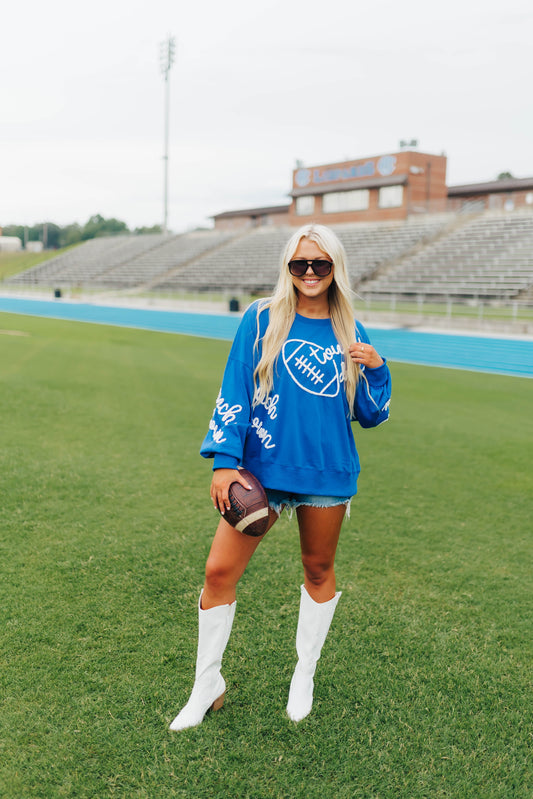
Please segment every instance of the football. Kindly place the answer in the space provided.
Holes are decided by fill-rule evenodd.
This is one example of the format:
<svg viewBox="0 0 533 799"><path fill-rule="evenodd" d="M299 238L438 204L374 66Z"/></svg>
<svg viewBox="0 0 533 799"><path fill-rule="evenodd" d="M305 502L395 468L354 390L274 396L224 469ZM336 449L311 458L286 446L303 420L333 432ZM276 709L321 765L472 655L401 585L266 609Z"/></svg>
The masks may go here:
<svg viewBox="0 0 533 799"><path fill-rule="evenodd" d="M343 360L342 349L330 347L325 349L321 346L299 339L289 339L284 344L282 350L283 361L291 377L298 386L307 392L318 396L331 397L336 397L339 393L341 382L342 358Z"/></svg>
<svg viewBox="0 0 533 799"><path fill-rule="evenodd" d="M250 491L237 482L233 482L229 489L229 496L231 507L224 515L224 519L233 527L244 534L254 537L262 536L267 530L269 515L268 499L263 487L257 478L246 469L241 469L241 474L252 487Z"/></svg>

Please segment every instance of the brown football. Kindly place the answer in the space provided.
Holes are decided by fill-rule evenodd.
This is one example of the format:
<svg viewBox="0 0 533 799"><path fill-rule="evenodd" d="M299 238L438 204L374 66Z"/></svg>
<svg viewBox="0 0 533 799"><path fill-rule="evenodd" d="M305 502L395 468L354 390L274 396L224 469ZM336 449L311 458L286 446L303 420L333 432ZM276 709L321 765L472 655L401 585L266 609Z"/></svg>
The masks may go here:
<svg viewBox="0 0 533 799"><path fill-rule="evenodd" d="M229 496L231 507L224 515L225 520L237 530L247 535L254 537L262 536L267 530L269 515L268 499L263 487L257 478L249 470L243 469L239 472L252 487L250 491L237 482L233 482L229 489Z"/></svg>

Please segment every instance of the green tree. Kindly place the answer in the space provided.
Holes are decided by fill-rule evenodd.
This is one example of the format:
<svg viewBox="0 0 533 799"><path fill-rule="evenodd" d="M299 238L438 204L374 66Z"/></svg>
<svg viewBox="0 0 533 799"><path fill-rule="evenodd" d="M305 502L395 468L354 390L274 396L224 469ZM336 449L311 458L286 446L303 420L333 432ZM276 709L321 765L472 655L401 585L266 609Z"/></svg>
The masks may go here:
<svg viewBox="0 0 533 799"><path fill-rule="evenodd" d="M500 180L513 179L514 177L511 172L507 171L506 171L499 173L497 179Z"/></svg>
<svg viewBox="0 0 533 799"><path fill-rule="evenodd" d="M42 241L48 249L58 248L72 245L90 239L103 236L109 236L130 233L129 228L124 221L114 218L105 219L100 213L90 217L88 221L82 226L76 222L62 227L52 222L42 222L32 226L12 224L3 227L3 235L19 237L23 243L30 241ZM158 225L150 227L142 227L135 230L136 234L147 233L160 233L162 228Z"/></svg>
<svg viewBox="0 0 533 799"><path fill-rule="evenodd" d="M162 229L161 225L156 224L151 227L139 227L135 228L134 233L137 235L153 234L162 233Z"/></svg>
<svg viewBox="0 0 533 799"><path fill-rule="evenodd" d="M7 225L2 228L3 235L7 237L17 237L24 241L24 226L20 225Z"/></svg>
<svg viewBox="0 0 533 799"><path fill-rule="evenodd" d="M77 223L73 223L62 228L60 233L59 242L60 247L70 246L78 243L82 241L82 227Z"/></svg>
<svg viewBox="0 0 533 799"><path fill-rule="evenodd" d="M57 249L60 245L61 227L51 222L43 223L42 238L43 243L47 249Z"/></svg>
<svg viewBox="0 0 533 799"><path fill-rule="evenodd" d="M82 240L86 240L98 237L128 233L129 230L125 222L114 218L106 219L98 213L90 218L83 228L82 233Z"/></svg>

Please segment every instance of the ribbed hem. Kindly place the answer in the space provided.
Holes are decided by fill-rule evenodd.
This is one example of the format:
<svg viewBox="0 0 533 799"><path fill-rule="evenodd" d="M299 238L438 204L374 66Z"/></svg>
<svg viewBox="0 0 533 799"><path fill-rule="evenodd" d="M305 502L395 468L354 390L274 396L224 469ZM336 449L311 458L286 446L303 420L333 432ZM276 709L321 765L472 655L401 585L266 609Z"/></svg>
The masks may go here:
<svg viewBox="0 0 533 799"><path fill-rule="evenodd" d="M305 467L286 466L277 464L262 465L254 464L255 468L254 474L265 487L283 491L288 493L307 494L330 497L353 497L357 492L357 477L359 472L351 472L326 470L322 471L312 469Z"/></svg>
<svg viewBox="0 0 533 799"><path fill-rule="evenodd" d="M213 470L225 468L233 469L237 469L240 464L240 460L233 456L222 454L216 454L214 457Z"/></svg>

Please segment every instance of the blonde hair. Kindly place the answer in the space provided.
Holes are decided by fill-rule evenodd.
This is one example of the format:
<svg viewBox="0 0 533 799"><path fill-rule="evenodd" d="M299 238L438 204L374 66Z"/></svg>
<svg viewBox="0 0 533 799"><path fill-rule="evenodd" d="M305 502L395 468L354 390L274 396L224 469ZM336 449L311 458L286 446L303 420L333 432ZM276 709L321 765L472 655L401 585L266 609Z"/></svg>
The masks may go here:
<svg viewBox="0 0 533 799"><path fill-rule="evenodd" d="M293 234L287 243L280 259L280 273L274 293L272 297L259 301L257 335L255 346L259 344L260 335L259 322L261 313L266 309L270 310L269 324L262 340L262 355L254 373L254 406L264 402L272 390L274 367L295 318L298 296L289 271L288 265L303 238L315 242L319 248L333 260L333 281L330 286L328 295L330 316L334 334L344 353L344 385L349 407L352 409L360 373L358 365L354 364L349 355L348 348L355 339L355 323L351 300L352 293L350 287L346 264L346 257L343 245L331 229L321 225L312 224L301 227Z"/></svg>

